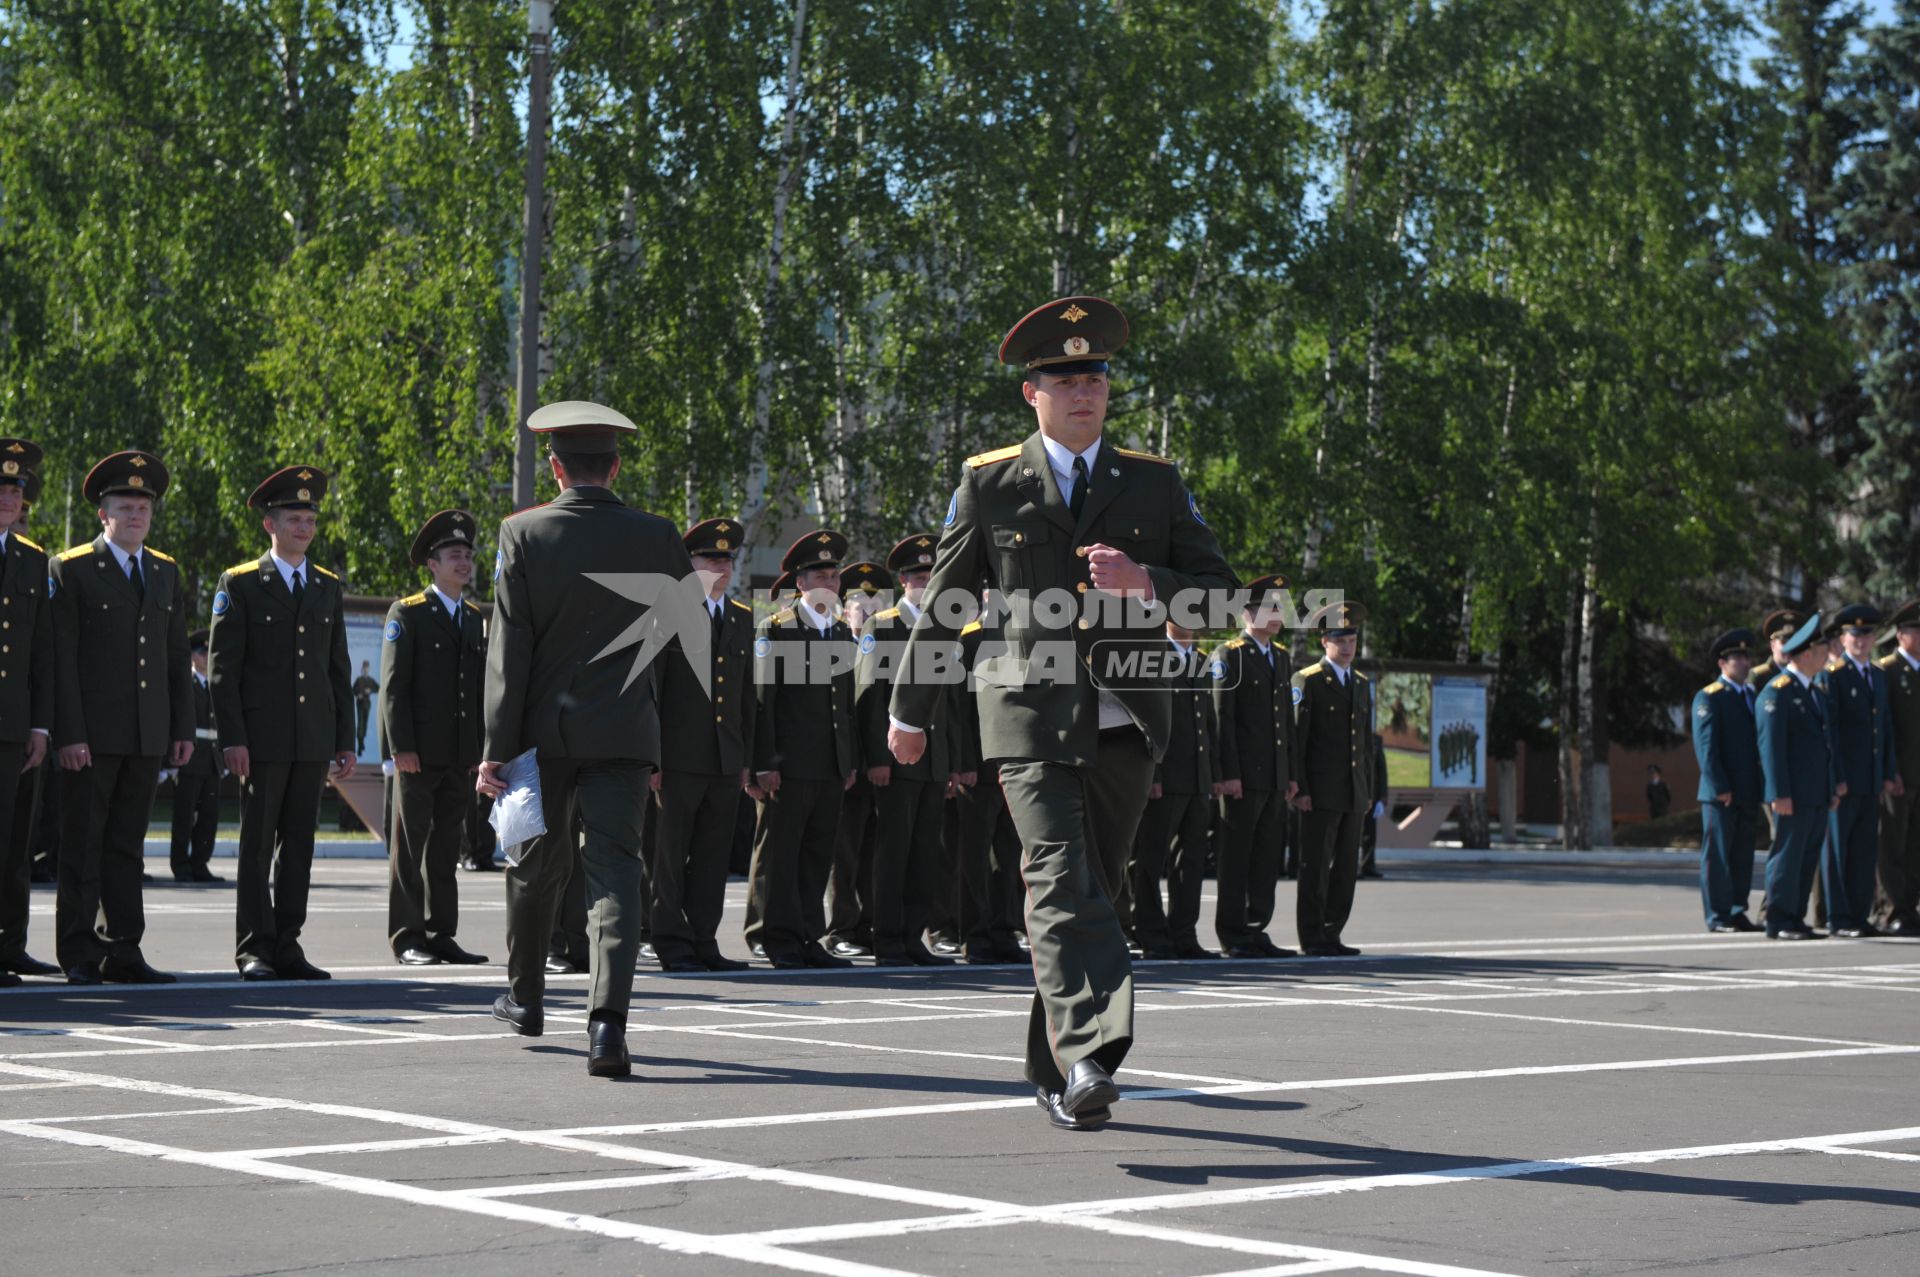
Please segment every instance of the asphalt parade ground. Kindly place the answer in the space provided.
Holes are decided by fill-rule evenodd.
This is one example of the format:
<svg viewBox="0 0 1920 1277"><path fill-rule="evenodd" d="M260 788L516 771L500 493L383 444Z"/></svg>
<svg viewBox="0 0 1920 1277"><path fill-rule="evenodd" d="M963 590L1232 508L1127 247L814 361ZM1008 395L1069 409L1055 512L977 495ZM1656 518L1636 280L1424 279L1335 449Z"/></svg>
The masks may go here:
<svg viewBox="0 0 1920 1277"><path fill-rule="evenodd" d="M1920 1271L1920 944L1900 940L1789 942L1703 933L1692 876L1671 870L1389 865L1386 881L1363 882L1348 941L1368 951L1355 959L1139 964L1137 1040L1110 1125L1092 1133L1049 1128L1019 1072L1031 977L1020 967L686 976L642 972L629 1028L636 1075L615 1083L586 1076L582 976L552 980L544 1038L518 1039L487 1017L501 969L386 966L384 864L319 861L307 954L336 975L330 984L241 984L232 976L232 889L149 887L147 956L182 984L74 989L48 980L0 991L0 1267L12 1272L425 1273L1226 1274L1895 1273ZM504 959L501 878L462 874L462 943ZM34 894L33 949L50 958L52 893ZM722 945L739 957L740 882L733 882Z"/></svg>

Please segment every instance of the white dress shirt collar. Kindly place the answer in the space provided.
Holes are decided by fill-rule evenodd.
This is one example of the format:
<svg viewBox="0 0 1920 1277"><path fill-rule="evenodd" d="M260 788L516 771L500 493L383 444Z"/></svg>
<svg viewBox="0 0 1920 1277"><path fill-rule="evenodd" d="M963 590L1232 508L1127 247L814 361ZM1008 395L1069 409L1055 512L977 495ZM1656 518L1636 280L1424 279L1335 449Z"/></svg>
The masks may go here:
<svg viewBox="0 0 1920 1277"><path fill-rule="evenodd" d="M1085 449L1077 453L1042 432L1042 441L1057 481L1063 499L1071 500L1073 477L1073 463L1076 457L1084 461L1087 473L1091 476L1102 441L1098 438Z"/></svg>
<svg viewBox="0 0 1920 1277"><path fill-rule="evenodd" d="M127 575L129 559L140 559L142 574L146 573L143 558L143 548L130 553L108 539L107 545L111 552L122 575ZM0 543L2 549L4 543Z"/></svg>
<svg viewBox="0 0 1920 1277"><path fill-rule="evenodd" d="M460 615L461 604L459 600L449 596L435 584L430 585L430 590L439 599L451 618L457 621Z"/></svg>
<svg viewBox="0 0 1920 1277"><path fill-rule="evenodd" d="M284 560L276 553L269 551L271 560L278 571L284 585L291 591L295 571L299 571L304 585L311 581L311 565L306 562L304 558L297 568Z"/></svg>

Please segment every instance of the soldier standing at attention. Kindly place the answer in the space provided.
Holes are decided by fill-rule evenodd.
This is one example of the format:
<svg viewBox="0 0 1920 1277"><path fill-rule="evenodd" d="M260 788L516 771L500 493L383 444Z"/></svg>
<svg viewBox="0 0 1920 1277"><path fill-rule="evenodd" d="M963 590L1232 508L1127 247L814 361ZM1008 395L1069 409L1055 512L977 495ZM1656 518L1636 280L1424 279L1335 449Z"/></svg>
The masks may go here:
<svg viewBox="0 0 1920 1277"><path fill-rule="evenodd" d="M362 660L359 675L353 681L352 688L355 710L355 747L356 753L365 751L365 739L371 717L375 697L380 690L382 684L371 675L369 662Z"/></svg>
<svg viewBox="0 0 1920 1277"><path fill-rule="evenodd" d="M548 943L571 875L576 812L585 835L579 852L588 908L588 1073L601 1078L631 1074L625 1031L646 900L642 892L642 827L661 748L656 666L639 667L643 641L664 622L658 611L617 591L621 580L639 575L693 581L693 566L679 534L666 519L626 506L610 488L621 467L617 441L637 429L627 417L602 405L572 400L542 407L528 417L527 429L547 439L557 498L506 518L497 536L495 601L484 688L486 740L476 788L496 799L506 792L500 769L531 747L536 749L546 831L506 873L509 992L497 998L492 1014L526 1037L541 1035Z"/></svg>
<svg viewBox="0 0 1920 1277"><path fill-rule="evenodd" d="M1776 815L1775 846L1766 864L1765 931L1770 939L1807 940L1815 938L1805 919L1829 811L1838 805L1833 789L1829 718L1831 711L1813 680L1823 663L1826 645L1817 642L1821 618L1816 612L1785 638L1776 641L1776 654L1786 667L1758 696L1757 734L1764 779L1763 796Z"/></svg>
<svg viewBox="0 0 1920 1277"><path fill-rule="evenodd" d="M1897 608L1891 618L1897 649L1877 662L1888 685L1892 736L1897 774L1882 814L1874 924L1887 935L1920 936L1920 599L1912 599Z"/></svg>
<svg viewBox="0 0 1920 1277"><path fill-rule="evenodd" d="M959 628L941 600L950 593L972 596L985 584L1009 602L1007 675L978 692L983 764L998 759L1001 784L1023 847L1022 867L1036 992L1029 1020L1025 1073L1052 1125L1079 1131L1106 1123L1119 1093L1111 1076L1125 1058L1133 1037L1133 989L1128 943L1114 907L1156 763L1166 750L1173 706L1162 681L1129 684L1126 672L1144 652L1162 649L1169 607L1180 592L1232 589L1232 575L1172 462L1112 445L1102 438L1109 397L1109 358L1124 346L1129 329L1122 311L1102 298L1083 296L1050 301L1018 321L1001 344L1000 360L1024 368L1022 393L1039 426L1024 442L975 456L963 468L938 548L925 611L908 644L908 670L920 669L919 649L949 653ZM927 729L949 688L936 682L901 680L893 692L888 746L900 764L915 764L928 752ZM1051 600L1077 598L1081 607L1054 608Z"/></svg>
<svg viewBox="0 0 1920 1277"><path fill-rule="evenodd" d="M885 567L897 576L902 590L899 605L876 613L860 634L857 674L857 717L866 764L865 777L876 793L877 819L873 868L873 950L875 965L947 966L949 962L927 949L924 933L936 894L951 891L951 861L943 852L945 798L953 769L949 757L950 732L945 713L936 713L927 728L928 747L914 764L893 763L886 747L889 707L895 682L907 676L904 660L907 638L919 618L932 568L936 538L924 533L904 538L889 551Z"/></svg>
<svg viewBox="0 0 1920 1277"><path fill-rule="evenodd" d="M1901 786L1894 751L1892 714L1886 672L1871 663L1872 647L1882 614L1870 605L1854 603L1839 610L1834 625L1841 651L1817 679L1831 717L1836 806L1831 817L1820 873L1831 935L1842 938L1861 938L1878 934L1869 918L1873 908L1881 803Z"/></svg>
<svg viewBox="0 0 1920 1277"><path fill-rule="evenodd" d="M783 559L783 571L791 571L801 595L762 626L755 640L755 787L761 796L750 877L752 900L747 941L760 944L769 963L781 969L850 967L852 963L825 950L823 905L844 795L856 776L858 747L854 716L853 635L833 612L848 541L839 532L818 529L796 540Z"/></svg>
<svg viewBox="0 0 1920 1277"><path fill-rule="evenodd" d="M161 767L182 765L191 757L195 736L186 611L178 566L171 558L145 545L155 504L168 485L167 469L153 454L125 450L101 460L85 478L84 496L97 506L104 532L91 543L68 550L52 562L50 586L56 677L54 745L68 778L62 794L62 835L56 922L58 959L71 984L172 982L173 976L150 968L140 950L145 925L142 892L144 841Z"/></svg>
<svg viewBox="0 0 1920 1277"><path fill-rule="evenodd" d="M61 968L32 957L26 950L31 884L32 822L16 820L15 803L34 798L16 779L37 770L46 758L54 720L54 661L50 610L45 590L49 577L46 551L19 532L42 451L34 442L0 437L0 622L8 639L0 645L0 987L18 984L20 975L58 975Z"/></svg>
<svg viewBox="0 0 1920 1277"><path fill-rule="evenodd" d="M207 677L209 630L199 629L189 633L195 729L194 749L190 760L175 772L171 833L170 862L175 882L208 884L225 881L210 871L210 861L217 839L221 775L216 732L213 723L211 693Z"/></svg>
<svg viewBox="0 0 1920 1277"><path fill-rule="evenodd" d="M705 658L690 657L677 640L661 658L661 728L664 741L672 741L654 781L659 808L651 901L652 937L661 967L670 972L743 970L749 964L720 954L716 937L722 917L733 832L745 788L751 783L750 752L753 743L756 701L750 685L753 620L751 607L727 597L745 527L735 519L716 518L697 523L682 540L705 586L709 642ZM704 684L690 662L704 660Z"/></svg>
<svg viewBox="0 0 1920 1277"><path fill-rule="evenodd" d="M1166 754L1156 768L1130 867L1133 935L1145 959L1212 958L1217 955L1199 945L1197 933L1210 827L1220 779L1209 672L1212 664L1196 649L1194 632L1169 621L1167 632L1173 676L1171 730ZM1162 906L1160 882L1166 879L1166 905Z"/></svg>
<svg viewBox="0 0 1920 1277"><path fill-rule="evenodd" d="M1275 944L1266 933L1275 913L1275 895L1287 844L1286 813L1296 791L1292 667L1288 650L1274 642L1281 628L1286 579L1275 573L1250 582L1242 609L1243 630L1214 653L1210 667L1221 776L1215 932L1227 956L1238 959L1295 957L1294 951Z"/></svg>
<svg viewBox="0 0 1920 1277"><path fill-rule="evenodd" d="M381 737L394 762L390 855L389 936L394 955L405 965L478 964L486 957L465 951L455 940L458 918L456 864L468 841L467 824L483 741L481 694L486 650L485 624L477 608L463 598L473 573L475 522L470 512L450 508L430 517L412 540L411 563L430 572L430 588L393 603L383 631L380 713Z"/></svg>
<svg viewBox="0 0 1920 1277"><path fill-rule="evenodd" d="M1719 665L1719 677L1696 694L1692 704L1693 743L1701 774L1697 796L1702 808L1703 834L1700 883L1706 924L1710 932L1751 932L1759 929L1747 914L1762 780L1754 693L1748 681L1754 637L1751 631L1736 628L1721 635L1713 642L1710 653Z"/></svg>
<svg viewBox="0 0 1920 1277"><path fill-rule="evenodd" d="M862 769L844 795L830 874L826 918L828 932L824 944L829 953L845 959L871 955L873 939L873 867L875 840L875 792ZM842 616L850 633L858 636L892 590L888 571L879 563L860 561L842 567L840 585Z"/></svg>
<svg viewBox="0 0 1920 1277"><path fill-rule="evenodd" d="M241 817L236 897L236 963L244 980L325 980L330 974L309 962L299 941L306 917L319 804L328 776L351 777L355 766L350 674L340 579L308 558L329 477L317 468L295 464L270 474L248 498L248 507L259 510L271 548L258 559L237 564L222 574L214 597L209 656L215 718L227 769L241 781Z"/></svg>
<svg viewBox="0 0 1920 1277"><path fill-rule="evenodd" d="M1357 628L1368 615L1362 604L1343 602L1329 605L1309 617L1308 626L1320 632L1323 660L1294 674L1297 804L1300 811L1300 862L1296 909L1298 933L1303 952L1314 957L1352 957L1360 952L1340 939L1352 909L1364 817L1374 801L1373 697L1370 679L1351 667L1357 644Z"/></svg>

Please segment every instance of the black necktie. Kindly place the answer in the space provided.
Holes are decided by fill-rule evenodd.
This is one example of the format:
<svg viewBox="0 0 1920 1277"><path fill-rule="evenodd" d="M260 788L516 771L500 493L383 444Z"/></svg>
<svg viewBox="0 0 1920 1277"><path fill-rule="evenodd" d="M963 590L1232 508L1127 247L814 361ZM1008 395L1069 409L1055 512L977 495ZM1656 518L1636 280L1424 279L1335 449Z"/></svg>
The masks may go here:
<svg viewBox="0 0 1920 1277"><path fill-rule="evenodd" d="M138 556L131 556L128 561L128 577L140 598L144 600L145 594L144 579L140 567L140 561Z"/></svg>
<svg viewBox="0 0 1920 1277"><path fill-rule="evenodd" d="M723 609L719 607L709 607L710 621L710 651L717 650L720 643L723 613Z"/></svg>
<svg viewBox="0 0 1920 1277"><path fill-rule="evenodd" d="M1076 519L1080 516L1086 502L1090 478L1089 472L1083 457L1076 456L1071 471L1073 479L1072 493L1069 499L1070 510Z"/></svg>
<svg viewBox="0 0 1920 1277"><path fill-rule="evenodd" d="M304 591L302 573L297 568L293 571L291 589L292 598L297 608L302 600Z"/></svg>

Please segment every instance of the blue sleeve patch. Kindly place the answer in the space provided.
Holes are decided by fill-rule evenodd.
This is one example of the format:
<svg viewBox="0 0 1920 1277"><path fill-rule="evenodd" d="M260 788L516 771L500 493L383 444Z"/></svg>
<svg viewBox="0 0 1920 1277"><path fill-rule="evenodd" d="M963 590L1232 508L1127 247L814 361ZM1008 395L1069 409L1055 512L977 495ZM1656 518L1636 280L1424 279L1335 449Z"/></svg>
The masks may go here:
<svg viewBox="0 0 1920 1277"><path fill-rule="evenodd" d="M397 641L403 632L401 622L396 618L388 621L384 631L384 640L389 643Z"/></svg>
<svg viewBox="0 0 1920 1277"><path fill-rule="evenodd" d="M943 526L952 526L957 517L957 510L959 490L957 487L950 499L949 509L945 517Z"/></svg>
<svg viewBox="0 0 1920 1277"><path fill-rule="evenodd" d="M504 550L498 547L496 550L493 580L498 581L504 570Z"/></svg>
<svg viewBox="0 0 1920 1277"><path fill-rule="evenodd" d="M1216 659L1209 664L1209 672L1210 678L1216 681L1225 680L1226 672L1224 661Z"/></svg>
<svg viewBox="0 0 1920 1277"><path fill-rule="evenodd" d="M217 591L212 605L213 616L223 616L230 608L231 600L229 595L225 590Z"/></svg>
<svg viewBox="0 0 1920 1277"><path fill-rule="evenodd" d="M50 574L47 579L47 597L52 600L57 592L57 584L55 578Z"/></svg>
<svg viewBox="0 0 1920 1277"><path fill-rule="evenodd" d="M1192 492L1189 492L1189 506L1190 512L1195 521L1199 523L1202 527L1208 526L1197 508L1197 501Z"/></svg>
<svg viewBox="0 0 1920 1277"><path fill-rule="evenodd" d="M764 659L770 654L772 646L770 639L766 637L761 637L755 640L754 653L755 657Z"/></svg>
<svg viewBox="0 0 1920 1277"><path fill-rule="evenodd" d="M1303 702L1304 698L1303 688L1296 686L1291 690L1292 699L1292 703L1297 707Z"/></svg>
<svg viewBox="0 0 1920 1277"><path fill-rule="evenodd" d="M872 634L862 635L859 641L859 652L864 655L872 653L877 645L876 637Z"/></svg>

